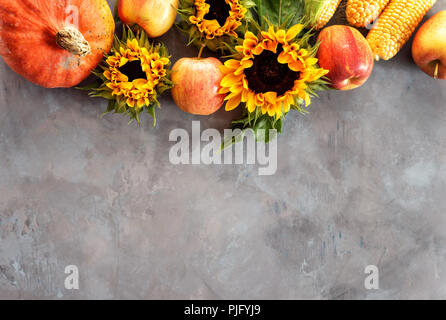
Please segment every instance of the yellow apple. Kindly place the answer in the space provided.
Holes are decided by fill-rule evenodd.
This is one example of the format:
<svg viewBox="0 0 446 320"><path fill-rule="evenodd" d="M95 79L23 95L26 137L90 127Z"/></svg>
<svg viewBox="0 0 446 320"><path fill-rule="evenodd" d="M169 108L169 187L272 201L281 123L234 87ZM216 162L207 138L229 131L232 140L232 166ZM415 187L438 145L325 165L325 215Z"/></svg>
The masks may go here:
<svg viewBox="0 0 446 320"><path fill-rule="evenodd" d="M178 0L119 0L118 11L120 19L126 24L137 24L145 30L149 37L154 38L159 37L166 33L171 28L175 21L177 13L178 4Z"/></svg>
<svg viewBox="0 0 446 320"><path fill-rule="evenodd" d="M427 74L437 79L441 79L446 80L446 10L437 13L424 24L422 26L417 33L414 39L412 47L412 55L416 64Z"/></svg>

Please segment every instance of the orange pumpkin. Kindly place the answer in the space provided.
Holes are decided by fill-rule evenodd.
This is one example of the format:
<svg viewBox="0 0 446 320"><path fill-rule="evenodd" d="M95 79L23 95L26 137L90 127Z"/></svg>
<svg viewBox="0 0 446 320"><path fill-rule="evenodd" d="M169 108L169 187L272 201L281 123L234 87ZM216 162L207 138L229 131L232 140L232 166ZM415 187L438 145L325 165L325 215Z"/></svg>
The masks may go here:
<svg viewBox="0 0 446 320"><path fill-rule="evenodd" d="M113 16L106 0L0 0L0 54L8 65L16 72L32 82L47 88L64 87L72 87L83 81L98 64L106 53L110 51L113 41L115 26Z"/></svg>

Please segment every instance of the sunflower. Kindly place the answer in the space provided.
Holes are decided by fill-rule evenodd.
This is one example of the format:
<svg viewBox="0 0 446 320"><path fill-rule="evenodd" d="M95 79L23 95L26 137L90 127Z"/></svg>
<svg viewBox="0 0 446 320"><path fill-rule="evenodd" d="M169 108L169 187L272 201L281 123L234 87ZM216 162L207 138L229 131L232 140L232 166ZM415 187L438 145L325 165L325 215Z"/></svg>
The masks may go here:
<svg viewBox="0 0 446 320"><path fill-rule="evenodd" d="M108 58L106 61L108 68L103 74L107 79L106 86L112 90L112 95L125 98L126 102L129 107L139 109L146 105L150 105L151 100L156 93L155 88L167 74L167 67L170 62L168 58L160 56L159 52L150 51L146 48L141 48L137 39L127 40L126 48L125 46L120 47L120 52Z"/></svg>
<svg viewBox="0 0 446 320"><path fill-rule="evenodd" d="M160 105L157 99L157 95L172 87L172 84L169 78L170 74L170 59L168 55L167 50L161 43L153 44L149 41L147 36L142 29L138 29L136 36L131 29L125 29L122 39L115 39L114 47L110 55L106 57L104 62L100 67L100 71L92 72L101 79L100 87L92 88L91 96L98 96L106 98L110 100L107 112L126 113L133 119L139 121L139 115L145 108L155 119L155 107Z"/></svg>
<svg viewBox="0 0 446 320"><path fill-rule="evenodd" d="M244 20L249 13L248 9L253 6L253 2L246 0L180 0L180 7L179 12L183 20L178 26L184 32L188 34L190 43L199 46L203 45L214 51L222 49L234 39L238 38L237 30L242 26Z"/></svg>
<svg viewBox="0 0 446 320"><path fill-rule="evenodd" d="M257 109L263 115L279 119L289 112L291 108L303 111L302 105L306 107L311 104L312 84L322 84L321 78L329 71L318 67L318 59L314 58L316 49L308 46L307 41L308 37L297 38L303 29L303 24L298 24L286 30L270 26L267 32L262 30L257 36L252 32L247 31L241 45L235 47L237 58L228 60L221 68L224 76L221 82L220 93L227 94L226 101L226 110L231 111L244 103L248 112L253 114Z"/></svg>

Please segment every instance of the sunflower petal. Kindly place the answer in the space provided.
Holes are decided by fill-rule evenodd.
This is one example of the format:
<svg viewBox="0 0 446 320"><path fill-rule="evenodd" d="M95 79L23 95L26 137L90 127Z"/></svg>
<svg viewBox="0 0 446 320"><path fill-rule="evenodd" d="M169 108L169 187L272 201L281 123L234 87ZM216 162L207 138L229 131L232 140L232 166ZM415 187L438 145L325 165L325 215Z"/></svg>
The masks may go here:
<svg viewBox="0 0 446 320"><path fill-rule="evenodd" d="M273 105L277 103L277 93L275 92L268 92L264 94L265 99L266 103L267 101L268 103Z"/></svg>
<svg viewBox="0 0 446 320"><path fill-rule="evenodd" d="M243 74L239 75L235 75L231 73L232 74L228 74L222 79L221 84L222 87L230 87L236 84L242 80Z"/></svg>
<svg viewBox="0 0 446 320"><path fill-rule="evenodd" d="M238 107L240 105L241 101L241 94L240 94L236 96L227 101L225 108L226 111L231 111Z"/></svg>
<svg viewBox="0 0 446 320"><path fill-rule="evenodd" d="M286 36L286 41L290 41L297 37L298 34L302 31L303 27L303 25L301 24L296 24L287 31Z"/></svg>
<svg viewBox="0 0 446 320"><path fill-rule="evenodd" d="M240 66L240 61L238 60L232 59L227 61L226 61L224 65L229 68L234 70L239 68Z"/></svg>
<svg viewBox="0 0 446 320"><path fill-rule="evenodd" d="M254 112L256 108L256 104L255 93L251 91L250 91L248 95L248 100L247 98L246 106L248 110L250 113Z"/></svg>

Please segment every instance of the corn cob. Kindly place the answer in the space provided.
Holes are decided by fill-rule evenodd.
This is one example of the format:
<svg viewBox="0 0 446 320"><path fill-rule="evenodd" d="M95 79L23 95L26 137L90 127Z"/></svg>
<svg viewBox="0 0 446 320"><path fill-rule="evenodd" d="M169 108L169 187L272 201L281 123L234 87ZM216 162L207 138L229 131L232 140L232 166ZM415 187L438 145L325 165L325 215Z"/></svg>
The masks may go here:
<svg viewBox="0 0 446 320"><path fill-rule="evenodd" d="M346 13L348 22L353 26L357 27L362 28L367 26L377 19L389 2L391 0L348 0L347 4Z"/></svg>
<svg viewBox="0 0 446 320"><path fill-rule="evenodd" d="M325 26L333 16L342 0L306 0L306 6L308 7L307 16L316 16L316 20L313 24L313 27L317 30L319 30ZM317 10L311 10L315 8Z"/></svg>
<svg viewBox="0 0 446 320"><path fill-rule="evenodd" d="M367 39L376 59L388 60L394 57L409 39L425 15L432 7L437 0L391 0L390 4L386 7L384 11L373 28L368 34Z"/></svg>

